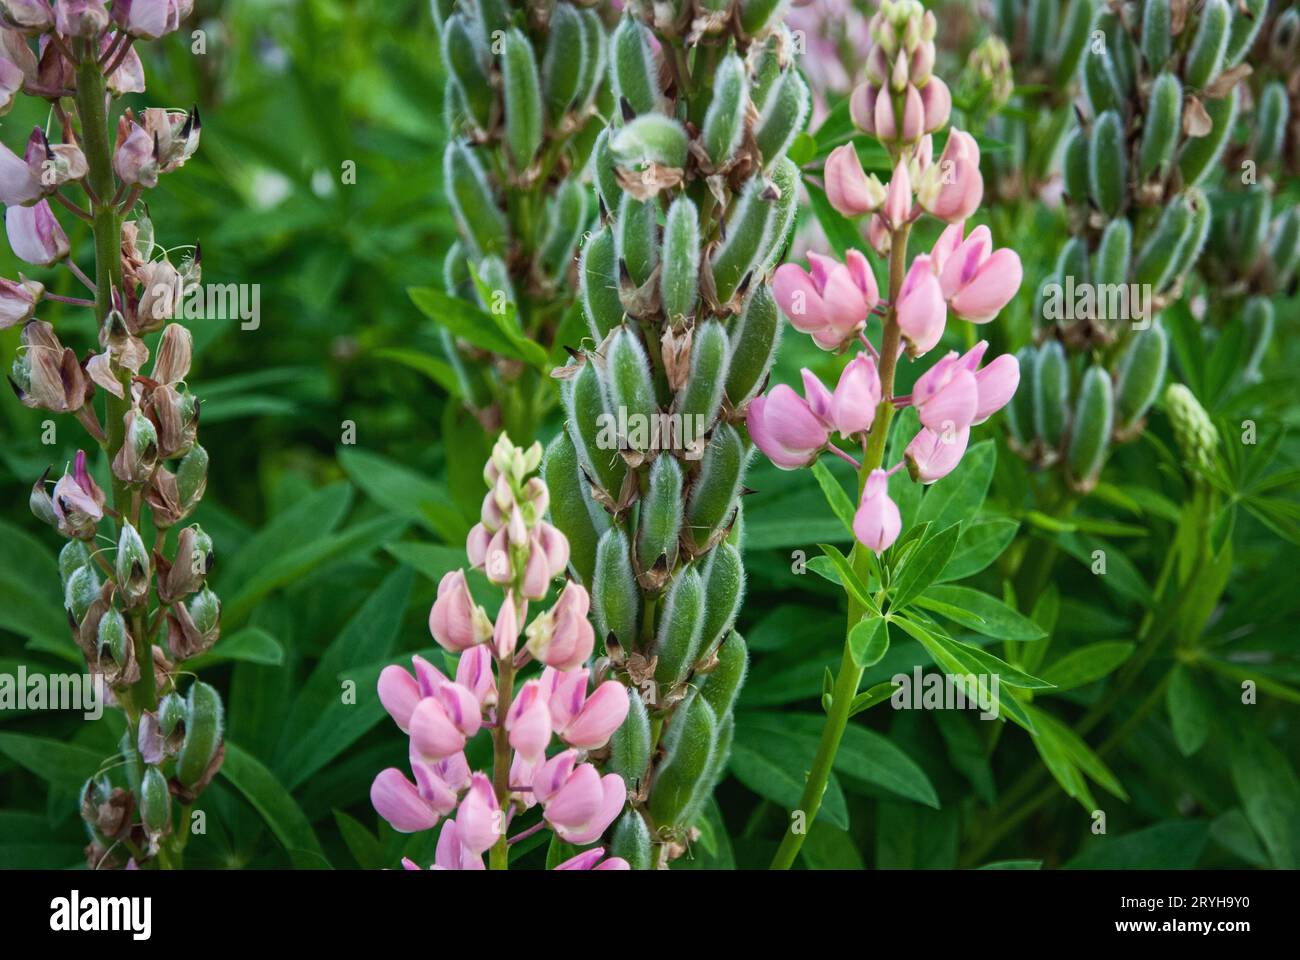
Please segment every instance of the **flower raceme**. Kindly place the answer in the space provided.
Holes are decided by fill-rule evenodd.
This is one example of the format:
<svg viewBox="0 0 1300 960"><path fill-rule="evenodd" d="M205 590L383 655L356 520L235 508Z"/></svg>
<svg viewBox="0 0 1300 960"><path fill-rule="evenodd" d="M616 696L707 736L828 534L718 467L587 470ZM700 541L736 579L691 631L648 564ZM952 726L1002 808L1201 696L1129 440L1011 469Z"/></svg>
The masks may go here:
<svg viewBox="0 0 1300 960"><path fill-rule="evenodd" d="M541 519L550 497L544 480L529 476L540 463L540 447L520 450L502 435L483 476L489 488L480 522L468 536L467 551L474 566L505 592L495 622L474 599L463 569L444 575L429 617L430 633L449 655L459 654L454 681L421 656L412 656L413 673L396 664L384 668L378 682L378 698L400 729L409 736L409 764L414 781L396 767L384 770L374 779L370 797L375 808L398 832L417 833L441 825L434 868L484 869L483 855L491 850L493 866L505 866L506 832L514 818L540 803L542 819L526 833L545 825L567 842L583 846L600 838L627 804L627 786L617 773L601 775L586 755L604 747L629 714L628 690L583 666L593 653L594 633L586 617L590 600L583 586L567 581L551 608L537 615L525 630L526 644L519 650L517 640L531 601L543 599L568 562L569 546L565 536ZM494 776L470 769L464 752L468 743L486 727L493 732ZM621 869L627 864L616 857L600 862L604 851L598 847L568 861L564 869ZM517 682L515 674L534 659L543 665L540 675ZM547 752L555 739L562 748L548 759Z"/></svg>

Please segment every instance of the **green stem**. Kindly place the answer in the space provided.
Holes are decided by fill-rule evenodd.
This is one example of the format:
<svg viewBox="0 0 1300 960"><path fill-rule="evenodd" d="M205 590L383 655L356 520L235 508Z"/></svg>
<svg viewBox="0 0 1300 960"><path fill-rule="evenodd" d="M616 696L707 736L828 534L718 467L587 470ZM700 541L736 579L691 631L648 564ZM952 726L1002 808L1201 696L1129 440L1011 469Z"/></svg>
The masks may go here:
<svg viewBox="0 0 1300 960"><path fill-rule="evenodd" d="M847 635L867 611L849 595L846 634L840 666L833 688L831 702L817 751L796 811L803 813L802 823L792 817L771 864L771 869L789 869L798 855L807 831L816 818L864 669L854 662ZM905 225L893 233L891 244L889 292L890 307L885 318L880 357L881 399L866 446L859 478L859 497L870 473L881 466L894 409L890 399L894 394L894 381L901 335L895 308L906 270L907 239L911 226ZM868 573L867 548L855 542L849 561L865 583Z"/></svg>
<svg viewBox="0 0 1300 960"><path fill-rule="evenodd" d="M492 870L508 870L509 857L508 841L504 818L509 800L509 779L511 750L505 723L505 719L509 711L513 695L514 667L512 657L508 656L498 661L498 690L497 723L493 731L493 748L494 752L493 783L495 794L503 816L501 833L489 854L489 865Z"/></svg>

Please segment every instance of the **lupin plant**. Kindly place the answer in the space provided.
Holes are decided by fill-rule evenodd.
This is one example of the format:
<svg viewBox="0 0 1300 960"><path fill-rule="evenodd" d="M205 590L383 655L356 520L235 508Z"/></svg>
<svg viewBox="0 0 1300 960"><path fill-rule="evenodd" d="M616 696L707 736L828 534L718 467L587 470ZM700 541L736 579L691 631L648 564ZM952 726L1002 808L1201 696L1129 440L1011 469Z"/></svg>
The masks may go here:
<svg viewBox="0 0 1300 960"><path fill-rule="evenodd" d="M785 153L806 122L810 95L794 64L794 40L781 23L780 4L769 0L707 4L631 2L610 39L610 81L618 113L596 141L590 163L605 217L582 250L581 297L592 344L556 374L562 379L567 425L548 450L546 469L556 524L569 535L573 575L591 589L592 612L612 673L634 690L628 722L612 742L611 763L632 788L631 808L615 831L620 836L653 838L652 864L663 867L686 851L698 820L727 765L734 704L748 663L744 640L731 629L744 593L739 500L749 451L736 425L765 380L775 349L780 322L768 279L783 254L795 217L799 173Z"/></svg>
<svg viewBox="0 0 1300 960"><path fill-rule="evenodd" d="M532 436L551 396L545 389L545 353L536 344L552 345L573 294L576 250L596 211L581 175L592 137L601 124L596 105L605 74L606 30L594 6L529 0L435 0L433 7L447 73L444 118L451 138L443 155L443 187L460 236L443 261L445 294L464 302L449 302L435 290L412 291L418 305L441 322L444 351L454 370L462 398L489 431L503 425L518 436ZM464 324L445 324L448 313L465 317Z"/></svg>
<svg viewBox="0 0 1300 960"><path fill-rule="evenodd" d="M864 172L852 141L829 154L824 173L827 198L846 217L867 217L871 245L888 260L887 286L882 291L864 254L849 249L844 262L810 252L811 272L789 263L776 271L774 297L792 325L826 351L864 350L848 361L833 392L804 369L804 398L783 383L748 405L747 426L754 443L781 469L813 468L831 506L855 540L848 557L830 544L821 546L848 598L846 634L840 668L823 693L826 721L806 782L772 865L790 868L819 809L845 727L853 713L889 697L892 685L858 694L862 673L887 652L891 625L919 641L938 664L959 673L997 673L1005 686L1033 688L1044 684L984 651L953 639L928 614L961 618L961 612L925 593L954 553L962 532L961 517L912 525L905 531L898 503L910 481L931 485L956 469L966 451L972 429L1010 401L1020 380L1017 359L1007 354L983 363L988 344L982 340L961 355L951 350L919 376L910 396L895 395L895 373L904 355L914 363L940 344L949 315L977 324L989 324L1016 294L1023 276L1019 257L1012 249L993 249L987 226L964 229L984 194L977 142L967 132L949 128L942 155L934 158L932 137L948 126L951 100L945 81L932 74L936 18L914 0L883 1L871 22L873 46L866 60L866 80L853 92L850 111L857 127L879 140L894 168L887 187ZM925 214L949 224L931 250L908 257L912 223ZM848 461L858 476L856 507L818 458L824 451ZM911 407L916 414L910 436L901 417L891 453L895 462L886 469L886 446L897 410ZM1003 692L999 703L1016 722L1029 723L1013 695ZM856 456L832 442L836 434L847 439ZM869 337L879 316L879 347Z"/></svg>
<svg viewBox="0 0 1300 960"><path fill-rule="evenodd" d="M51 144L47 130L34 129L21 156L0 145L0 185L10 246L17 257L39 268L63 264L87 286L93 300L46 295L43 284L27 277L0 281L0 326L25 324L9 382L25 406L74 415L98 447L110 482L107 494L96 480L84 450L50 489L47 471L33 487L30 500L33 513L69 540L58 556L68 620L91 673L102 679L128 722L119 755L85 785L80 802L91 840L85 851L91 868L128 865L178 867L188 834L188 810L222 764L223 707L215 688L194 679L183 691L184 661L208 651L220 636L220 601L205 582L213 560L212 540L197 524L183 525L205 493L208 455L196 441L200 405L185 383L191 363L191 333L174 321L186 292L199 281L198 248L173 265L138 198L162 176L182 166L199 145L199 120L195 111L113 109L116 98L145 90L144 69L134 44L176 31L193 4L181 0L58 0L8 0L0 5L3 34L0 68L4 110L19 92L48 100L61 142ZM43 298L90 309L98 326L98 350L80 361L50 324L34 317ZM91 226L94 242L93 280L78 268L67 235L53 214L51 199Z"/></svg>
<svg viewBox="0 0 1300 960"><path fill-rule="evenodd" d="M468 535L467 550L471 566L504 592L495 621L474 600L463 568L444 575L429 617L430 632L449 657L457 657L453 681L422 657L413 657L414 675L396 664L384 668L377 683L379 698L400 729L410 737L409 761L414 783L397 767L384 770L374 779L370 797L376 810L400 833L431 830L441 822L434 868L481 870L487 853L491 869L508 869L511 845L543 829L554 831L553 844L589 847L558 864L555 869L626 869L648 863L649 837L619 829L613 842L622 855L606 857L597 842L627 805L628 787L617 773L600 774L592 760L608 758L610 738L629 714L626 687L587 666L594 649L594 631L587 617L590 599L584 586L568 579L550 608L529 617L529 604L544 600L569 563L570 547L564 535L544 519L552 492L536 473L543 453L539 444L521 450L502 433L485 468L482 519ZM492 739L492 766L487 772L470 770L465 745L481 731ZM542 670L525 680L525 671L534 661ZM534 821L511 832L511 827L524 818ZM554 739L559 749L547 755Z"/></svg>

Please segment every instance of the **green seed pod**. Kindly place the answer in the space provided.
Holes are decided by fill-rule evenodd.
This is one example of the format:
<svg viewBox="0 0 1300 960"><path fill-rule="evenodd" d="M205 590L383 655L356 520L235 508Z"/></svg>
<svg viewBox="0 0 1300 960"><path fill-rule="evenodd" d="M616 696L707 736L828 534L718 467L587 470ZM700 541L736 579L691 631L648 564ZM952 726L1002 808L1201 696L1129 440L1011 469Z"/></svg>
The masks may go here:
<svg viewBox="0 0 1300 960"><path fill-rule="evenodd" d="M601 379L592 362L588 361L566 384L562 392L568 418L570 435L575 445L580 462L592 479L611 497L618 497L626 472L626 463L618 451L617 436L610 437L610 424L617 424L617 418L609 412Z"/></svg>
<svg viewBox="0 0 1300 960"><path fill-rule="evenodd" d="M1266 85L1261 95L1255 118L1255 158L1262 164L1267 164L1281 157L1286 140L1286 134L1289 117L1289 103L1286 89L1280 81L1274 81Z"/></svg>
<svg viewBox="0 0 1300 960"><path fill-rule="evenodd" d="M468 255L475 260L492 253L504 254L509 246L509 229L484 172L475 153L464 142L454 141L448 144L444 157L444 182L450 206L457 223L461 237L466 242Z"/></svg>
<svg viewBox="0 0 1300 960"><path fill-rule="evenodd" d="M739 315L731 320L729 362L725 392L733 407L739 407L748 402L762 387L775 356L781 330L780 318L775 301L767 284L760 284L754 288Z"/></svg>
<svg viewBox="0 0 1300 960"><path fill-rule="evenodd" d="M684 195L676 198L669 209L664 230L663 251L663 268L660 279L660 295L663 312L668 321L678 321L693 315L698 297L699 253L699 231L698 212L694 203Z"/></svg>
<svg viewBox="0 0 1300 960"><path fill-rule="evenodd" d="M640 502L639 520L636 544L638 566L642 571L659 570L666 575L676 564L682 520L682 471L675 458L669 455L660 455L650 469L648 487Z"/></svg>
<svg viewBox="0 0 1300 960"><path fill-rule="evenodd" d="M640 600L640 591L634 575L628 540L622 528L612 526L601 538L598 545L591 597L591 611L598 633L608 646L611 638L625 649L633 649L637 636Z"/></svg>
<svg viewBox="0 0 1300 960"><path fill-rule="evenodd" d="M516 171L523 171L528 168L542 142L544 122L541 88L537 65L532 46L525 34L516 27L506 31L502 60L502 86L505 109L505 142Z"/></svg>
<svg viewBox="0 0 1300 960"><path fill-rule="evenodd" d="M1110 222L1103 233L1094 259L1093 280L1100 285L1122 284L1127 283L1132 243L1132 228L1128 219L1117 219Z"/></svg>
<svg viewBox="0 0 1300 960"><path fill-rule="evenodd" d="M1072 276L1075 287L1090 282L1090 269L1087 245L1083 238L1073 237L1062 246L1055 269L1055 274L1064 283Z"/></svg>
<svg viewBox="0 0 1300 960"><path fill-rule="evenodd" d="M658 768L651 790L648 807L654 823L659 827L687 826L680 821L683 814L692 806L698 791L709 789L706 780L717 732L717 720L711 707L704 698L692 692L680 703L670 719L663 737L664 757Z"/></svg>
<svg viewBox="0 0 1300 960"><path fill-rule="evenodd" d="M1142 52L1149 69L1153 72L1161 70L1169 58L1173 42L1170 0L1145 0L1141 32Z"/></svg>
<svg viewBox="0 0 1300 960"><path fill-rule="evenodd" d="M607 224L591 235L583 246L580 268L580 293L585 316L593 337L597 343L603 341L610 331L623 322L624 310L619 293L619 274L614 233Z"/></svg>
<svg viewBox="0 0 1300 960"><path fill-rule="evenodd" d="M474 285L475 298L483 310L494 315L505 316L508 312L509 305L517 304L517 298L509 269L499 256L491 255L485 257L474 266L473 275L477 277L477 281Z"/></svg>
<svg viewBox="0 0 1300 960"><path fill-rule="evenodd" d="M1171 280L1184 274L1192 268L1199 259L1208 238L1211 221L1211 207L1203 192L1195 188L1191 188L1183 195L1191 215L1191 225L1176 253L1170 276Z"/></svg>
<svg viewBox="0 0 1300 960"><path fill-rule="evenodd" d="M1187 86L1198 91L1209 85L1218 75L1222 69L1230 35L1230 23L1232 16L1227 0L1205 0L1199 14L1198 28L1183 65L1183 76Z"/></svg>
<svg viewBox="0 0 1300 960"><path fill-rule="evenodd" d="M1013 40L1017 36L1019 25L1019 17L1022 7L1021 0L994 0L993 8L994 20L997 32L1009 41Z"/></svg>
<svg viewBox="0 0 1300 960"><path fill-rule="evenodd" d="M684 680L695 663L700 647L704 610L703 584L699 574L692 566L680 570L671 582L662 602L653 652L658 659L655 676L660 685L670 688Z"/></svg>
<svg viewBox="0 0 1300 960"><path fill-rule="evenodd" d="M801 175L797 166L787 157L783 157L772 171L772 183L781 194L775 202L776 209L767 238L767 251L759 270L760 276L767 277L785 258L788 242L792 235L798 208L798 198Z"/></svg>
<svg viewBox="0 0 1300 960"><path fill-rule="evenodd" d="M1239 4L1232 17L1229 39L1225 53L1224 68L1234 67L1243 60L1250 50L1259 31L1267 18L1268 0L1244 0L1244 7Z"/></svg>
<svg viewBox="0 0 1300 960"><path fill-rule="evenodd" d="M1066 194L1077 203L1085 203L1089 195L1089 136L1083 128L1076 128L1069 136L1063 152L1062 175Z"/></svg>
<svg viewBox="0 0 1300 960"><path fill-rule="evenodd" d="M659 249L658 230L656 219L657 205L654 200L638 200L629 194L624 194L615 226L616 247L618 258L626 269L633 284L639 288L649 280L658 262Z"/></svg>
<svg viewBox="0 0 1300 960"><path fill-rule="evenodd" d="M629 709L626 719L610 738L610 756L606 766L609 771L617 773L623 778L629 789L637 789L645 775L651 760L651 732L649 716L644 702L637 690L628 690Z"/></svg>
<svg viewBox="0 0 1300 960"><path fill-rule="evenodd" d="M141 818L148 834L155 837L169 832L171 827L171 797L166 779L157 766L150 765L146 769L141 783L140 796Z"/></svg>
<svg viewBox="0 0 1300 960"><path fill-rule="evenodd" d="M1123 208L1127 192L1127 168L1123 124L1118 111L1108 110L1099 117L1092 131L1089 145L1088 168L1089 191L1094 203L1102 212L1111 217L1117 216Z"/></svg>
<svg viewBox="0 0 1300 960"><path fill-rule="evenodd" d="M1116 385L1115 392L1118 428L1122 432L1130 432L1151 406L1159 392L1164 379L1168 350L1167 338L1160 324L1154 322L1147 329L1136 332L1120 358L1116 372Z"/></svg>
<svg viewBox="0 0 1300 960"><path fill-rule="evenodd" d="M496 38L496 34L502 33L509 27L511 16L509 8L509 0L475 0L473 6L477 16L479 33L484 43L490 45Z"/></svg>
<svg viewBox="0 0 1300 960"><path fill-rule="evenodd" d="M115 577L119 594L128 607L138 606L146 600L149 592L152 567L149 553L135 527L124 521L120 532L115 559Z"/></svg>
<svg viewBox="0 0 1300 960"><path fill-rule="evenodd" d="M1026 345L1017 352L1016 356L1021 374L1021 381L1009 404L1005 407L1006 420L1012 436L1021 448L1026 448L1033 440L1036 434L1034 419L1035 376L1037 352L1032 345Z"/></svg>
<svg viewBox="0 0 1300 960"><path fill-rule="evenodd" d="M726 223L725 238L714 251L711 265L717 302L722 304L728 303L767 249L779 194L776 188L760 176L749 179L739 202L735 204Z"/></svg>
<svg viewBox="0 0 1300 960"><path fill-rule="evenodd" d="M89 549L83 541L74 539L68 541L58 554L58 565L62 584L65 588L71 576L75 571L88 563L92 560Z"/></svg>
<svg viewBox="0 0 1300 960"><path fill-rule="evenodd" d="M723 717L730 715L746 676L748 665L747 645L739 633L731 632L718 649L718 664L712 671L704 675L699 685L700 695L709 702L716 716Z"/></svg>
<svg viewBox="0 0 1300 960"><path fill-rule="evenodd" d="M114 607L110 607L101 617L97 628L96 641L96 650L101 657L106 653L119 665L125 665L130 657L132 640L122 613Z"/></svg>
<svg viewBox="0 0 1300 960"><path fill-rule="evenodd" d="M684 417L694 417L690 431L691 438L702 441L703 436L716 420L722 402L727 374L729 344L727 335L721 323L714 319L698 325L694 328L689 377L676 399L675 410Z"/></svg>
<svg viewBox="0 0 1300 960"><path fill-rule="evenodd" d="M1273 230L1273 241L1270 248L1269 254L1273 269L1274 284L1279 288L1286 286L1300 261L1300 208L1292 207L1276 217Z"/></svg>
<svg viewBox="0 0 1300 960"><path fill-rule="evenodd" d="M185 736L177 758L176 777L185 787L193 787L201 780L218 750L223 736L223 709L220 697L216 690L206 683L196 681L189 689L187 699L187 712Z"/></svg>
<svg viewBox="0 0 1300 960"><path fill-rule="evenodd" d="M201 634L208 635L217 629L219 625L221 604L216 594L205 584L200 591L196 592L188 602L187 607L191 618L196 628Z"/></svg>
<svg viewBox="0 0 1300 960"><path fill-rule="evenodd" d="M608 515L591 498L580 470L576 448L566 430L561 430L547 448L542 468L544 477L550 493L550 509L554 522L566 535L570 548L570 565L581 584L591 585L595 563L597 543L609 525Z"/></svg>
<svg viewBox="0 0 1300 960"><path fill-rule="evenodd" d="M620 424L651 423L658 410L649 361L636 333L625 325L614 332L606 343L604 378L608 406ZM625 441L634 449L644 452L650 448L649 430L641 431L629 429Z"/></svg>
<svg viewBox="0 0 1300 960"><path fill-rule="evenodd" d="M1166 410L1179 448L1188 462L1203 469L1210 469L1219 440L1216 428L1203 407L1191 391L1181 383L1172 383L1166 389L1164 397Z"/></svg>
<svg viewBox="0 0 1300 960"><path fill-rule="evenodd" d="M1222 153L1235 122L1239 100L1239 87L1234 87L1229 95L1219 99L1207 101L1206 110L1213 124L1211 132L1204 137L1186 140L1179 152L1178 163L1185 187L1198 186L1214 167Z"/></svg>
<svg viewBox="0 0 1300 960"><path fill-rule="evenodd" d="M729 714L720 718L718 722L718 731L706 778L708 790L699 793L685 818L686 822L693 824L709 795L725 775L734 738L735 721L734 716Z"/></svg>
<svg viewBox="0 0 1300 960"><path fill-rule="evenodd" d="M591 54L586 50L587 38L582 18L570 3L561 2L556 4L551 16L542 67L542 86L552 122L558 122L584 92L584 71L590 70Z"/></svg>
<svg viewBox="0 0 1300 960"><path fill-rule="evenodd" d="M743 34L747 37L759 37L780 25L788 0L740 0L740 24Z"/></svg>
<svg viewBox="0 0 1300 960"><path fill-rule="evenodd" d="M1135 270L1136 281L1141 284L1150 284L1157 293L1167 287L1176 276L1174 268L1179 248L1190 234L1192 227L1192 216L1191 209L1184 196L1180 195L1173 198L1163 213L1155 231L1150 235L1138 255Z"/></svg>
<svg viewBox="0 0 1300 960"><path fill-rule="evenodd" d="M1243 309L1242 320L1246 333L1247 350L1243 373L1247 380L1257 379L1259 368L1270 343L1275 323L1274 308L1271 300L1261 296L1254 296L1247 301Z"/></svg>
<svg viewBox="0 0 1300 960"><path fill-rule="evenodd" d="M1272 217L1271 194L1263 188L1257 186L1247 190L1241 198L1240 206L1237 212L1237 227L1233 251L1233 258L1238 270L1248 274L1256 264L1266 239Z"/></svg>
<svg viewBox="0 0 1300 960"><path fill-rule="evenodd" d="M607 851L610 856L623 858L632 870L649 870L653 868L653 847L649 830L642 815L635 810L627 810L616 823Z"/></svg>
<svg viewBox="0 0 1300 960"><path fill-rule="evenodd" d="M685 128L675 119L656 113L647 113L637 117L614 134L609 143L610 154L618 165L638 170L652 163L679 169L685 165L689 143Z"/></svg>
<svg viewBox="0 0 1300 960"><path fill-rule="evenodd" d="M486 46L472 29L466 15L458 13L448 19L442 33L442 55L449 74L450 85L457 91L456 103L465 109L473 125L480 129L490 129L493 119L494 93L488 77Z"/></svg>
<svg viewBox="0 0 1300 960"><path fill-rule="evenodd" d="M451 244L443 261L443 280L444 290L451 295L466 299L471 297L472 284L465 249L460 241L456 240Z"/></svg>
<svg viewBox="0 0 1300 960"><path fill-rule="evenodd" d="M1071 83L1088 43L1093 19L1093 0L1072 0L1065 16L1055 54L1056 67L1054 75L1057 86L1063 88Z"/></svg>
<svg viewBox="0 0 1300 960"><path fill-rule="evenodd" d="M174 692L163 697L159 704L158 719L160 731L165 736L169 736L178 729L179 725L185 722L186 708L184 699Z"/></svg>
<svg viewBox="0 0 1300 960"><path fill-rule="evenodd" d="M550 203L549 225L538 255L544 274L556 282L561 281L567 272L578 244L587 225L587 190L575 177L564 181Z"/></svg>
<svg viewBox="0 0 1300 960"><path fill-rule="evenodd" d="M1099 50L1089 49L1083 59L1083 89L1093 117L1099 118L1108 111L1119 112L1122 108L1123 98L1108 44Z"/></svg>
<svg viewBox="0 0 1300 960"><path fill-rule="evenodd" d="M1029 0L1027 24L1028 49L1032 61L1042 63L1047 56L1052 40L1056 35L1059 0Z"/></svg>
<svg viewBox="0 0 1300 960"><path fill-rule="evenodd" d="M1105 24L1106 40L1119 85L1121 96L1126 100L1132 97L1137 77L1139 63L1139 51L1130 33L1118 15L1107 11L1100 20Z"/></svg>
<svg viewBox="0 0 1300 960"><path fill-rule="evenodd" d="M1054 327L1064 318L1062 305L1064 294L1062 279L1053 271L1045 274L1036 291L1033 317L1035 329ZM1017 390L1018 394L1024 391L1022 387ZM1022 378L1025 373L1022 367Z"/></svg>
<svg viewBox="0 0 1300 960"><path fill-rule="evenodd" d="M1037 437L1047 449L1054 450L1058 448L1068 427L1070 381L1068 360L1060 341L1050 339L1039 348L1034 377L1034 423Z"/></svg>
<svg viewBox="0 0 1300 960"><path fill-rule="evenodd" d="M754 128L755 140L763 160L763 167L770 170L775 162L783 158L795 138L803 129L807 121L811 106L811 96L806 82L798 70L790 69L782 73L761 113Z"/></svg>
<svg viewBox="0 0 1300 960"><path fill-rule="evenodd" d="M624 17L609 38L612 89L616 101L625 101L636 115L649 114L657 108L660 98L658 59L654 53L649 30L634 18Z"/></svg>
<svg viewBox="0 0 1300 960"><path fill-rule="evenodd" d="M720 167L730 159L744 131L745 114L748 107L748 84L744 63L734 51L725 56L715 69L711 99L703 121L701 139L706 153L715 167Z"/></svg>
<svg viewBox="0 0 1300 960"><path fill-rule="evenodd" d="M580 76L578 94L576 106L585 108L591 105L600 90L601 81L606 74L606 38L605 29L598 12L591 8L583 8L578 11L580 23L584 38L583 51L583 68Z"/></svg>
<svg viewBox="0 0 1300 960"><path fill-rule="evenodd" d="M1086 491L1095 486L1107 456L1113 424L1114 410L1112 383L1109 373L1100 365L1093 365L1084 373L1074 413L1067 455L1067 466L1072 484L1077 490Z"/></svg>
<svg viewBox="0 0 1300 960"><path fill-rule="evenodd" d="M707 555L701 576L707 600L701 634L699 659L707 658L731 630L742 603L745 589L745 578L742 559L738 550L724 541ZM726 711L718 709L719 716Z"/></svg>
<svg viewBox="0 0 1300 960"><path fill-rule="evenodd" d="M792 48L793 38L783 24L778 30L750 48L748 66L750 78L750 99L756 111L762 114L768 105L768 99L777 88L788 66L788 51Z"/></svg>
<svg viewBox="0 0 1300 960"><path fill-rule="evenodd" d="M601 130L593 145L590 161L590 173L603 209L607 214L618 211L623 193L615 171L615 162L609 148L610 130L607 126Z"/></svg>
<svg viewBox="0 0 1300 960"><path fill-rule="evenodd" d="M440 39L445 29L446 24L455 12L457 7L457 0L432 0L431 5L432 19Z"/></svg>
<svg viewBox="0 0 1300 960"><path fill-rule="evenodd" d="M713 542L719 531L730 521L735 508L748 456L738 431L724 422L717 427L703 454L698 472L692 484L686 510L686 537L689 542L701 548Z"/></svg>
<svg viewBox="0 0 1300 960"><path fill-rule="evenodd" d="M1139 154L1139 174L1144 181L1157 174L1162 178L1168 171L1182 132L1182 113L1183 91L1177 77L1170 73L1161 73L1152 85Z"/></svg>

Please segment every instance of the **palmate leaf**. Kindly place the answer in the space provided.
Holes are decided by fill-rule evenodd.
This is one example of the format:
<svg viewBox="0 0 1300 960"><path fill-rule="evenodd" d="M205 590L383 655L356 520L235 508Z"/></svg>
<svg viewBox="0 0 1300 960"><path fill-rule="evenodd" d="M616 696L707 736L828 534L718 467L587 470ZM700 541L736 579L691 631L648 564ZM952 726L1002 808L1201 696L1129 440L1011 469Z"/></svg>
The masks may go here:
<svg viewBox="0 0 1300 960"><path fill-rule="evenodd" d="M1038 625L995 597L975 589L962 586L935 584L915 600L917 605L937 613L978 633L998 639L1014 641L1032 641L1042 639L1046 634Z"/></svg>
<svg viewBox="0 0 1300 960"><path fill-rule="evenodd" d="M1070 728L1045 711L1026 704L1025 709L1031 716L1035 725L1034 743L1049 770L1069 796L1077 800L1090 812L1098 807L1083 778L1084 774L1119 799L1127 801L1128 796L1116 777L1090 747Z"/></svg>
<svg viewBox="0 0 1300 960"><path fill-rule="evenodd" d="M947 565L954 552L961 533L960 524L956 522L934 534L928 534L910 553L902 565L901 571L896 571L889 588L890 610L902 610L919 597L937 578ZM937 527L932 522L931 531Z"/></svg>
<svg viewBox="0 0 1300 960"><path fill-rule="evenodd" d="M1108 675L1131 656L1135 647L1134 643L1119 641L1103 641L1083 646L1067 653L1042 671L1043 679L1053 684L1055 689L1043 692L1047 694L1058 693L1092 683Z"/></svg>
<svg viewBox="0 0 1300 960"><path fill-rule="evenodd" d="M980 572L986 568L1001 555L1013 540L1020 524L1014 519L999 517L964 523L959 541L953 555L939 577L937 582L946 582L960 580Z"/></svg>
<svg viewBox="0 0 1300 960"><path fill-rule="evenodd" d="M823 543L818 545L821 550L834 567L840 583L851 596L864 608L879 615L879 608L872 598L868 589L857 576L847 558L833 545Z"/></svg>

